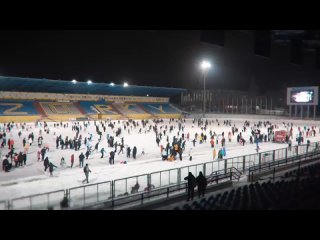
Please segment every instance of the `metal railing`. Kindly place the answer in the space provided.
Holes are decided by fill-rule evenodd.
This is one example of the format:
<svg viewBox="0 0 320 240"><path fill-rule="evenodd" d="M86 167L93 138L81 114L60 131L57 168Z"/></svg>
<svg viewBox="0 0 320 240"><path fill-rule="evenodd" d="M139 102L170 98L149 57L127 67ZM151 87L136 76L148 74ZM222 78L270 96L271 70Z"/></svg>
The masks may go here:
<svg viewBox="0 0 320 240"><path fill-rule="evenodd" d="M56 191L55 191L39 194L17 198L11 200L8 205L8 209L13 210L35 210L56 209L60 209L60 201L64 198L65 194L65 190L58 190Z"/></svg>
<svg viewBox="0 0 320 240"><path fill-rule="evenodd" d="M181 183L165 187L160 187L160 188L133 194L123 196L108 200L102 203L97 203L80 207L77 209L91 209L89 208L98 209L114 209L115 207L119 207L124 205L135 204L139 204L141 205L147 202L151 202L154 198L156 200L169 198L169 196L176 194L187 193L187 182L183 182L185 183ZM238 181L241 175L241 172L234 168L229 168L226 173L224 170L220 171L216 171L207 177L208 188L223 182L231 181L236 180Z"/></svg>
<svg viewBox="0 0 320 240"><path fill-rule="evenodd" d="M0 201L0 210L6 210L7 208L7 201Z"/></svg>
<svg viewBox="0 0 320 240"><path fill-rule="evenodd" d="M69 203L71 207L75 207L80 205L84 205L101 202L112 198L112 183L111 181L108 181L104 182L82 186L71 188L66 190Z"/></svg>
<svg viewBox="0 0 320 240"><path fill-rule="evenodd" d="M287 158L282 159L277 161L265 163L254 167L249 168L249 174L248 172L249 180L253 182L254 176L255 174L259 173L259 174L273 170L275 173L276 168L283 167L288 165L292 165L292 167L294 163L298 163L298 164L314 159L320 159L320 153L319 149L314 149L310 152L307 152L301 155L294 156Z"/></svg>
<svg viewBox="0 0 320 240"><path fill-rule="evenodd" d="M319 142L308 145L293 146L290 152L287 147L285 148L257 153L225 159L212 160L208 162L186 166L184 167L154 172L115 180L76 187L65 190L66 194L72 206L85 205L106 200L110 198L113 199L137 193L143 192L147 189L155 189L185 183L184 177L188 175L188 172L192 172L196 177L201 170L206 177L207 177L216 172L227 173L228 169L233 168L240 170L242 173L246 173L250 169L263 166L266 163L270 163L281 160L286 161L291 160L298 156L303 156L307 152L320 153ZM14 208L14 209L22 207L22 209L36 209L35 200L36 195L19 198L9 201L9 208ZM49 193L39 194L39 197L53 194L56 192L51 192ZM47 201L46 207L50 207L49 200L44 200ZM139 188L134 188L137 182L139 184ZM22 202L27 202L31 202L27 204ZM39 204L43 205L40 200ZM63 197L58 200L61 201ZM64 190L59 190L63 192Z"/></svg>

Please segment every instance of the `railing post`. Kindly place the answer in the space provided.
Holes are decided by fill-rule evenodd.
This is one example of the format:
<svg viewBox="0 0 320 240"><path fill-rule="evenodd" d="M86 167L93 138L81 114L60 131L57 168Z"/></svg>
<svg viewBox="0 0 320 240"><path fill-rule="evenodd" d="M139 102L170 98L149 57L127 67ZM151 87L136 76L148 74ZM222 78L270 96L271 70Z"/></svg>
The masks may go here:
<svg viewBox="0 0 320 240"><path fill-rule="evenodd" d="M232 181L232 168L230 168L230 181Z"/></svg>
<svg viewBox="0 0 320 240"><path fill-rule="evenodd" d="M273 159L272 159L274 163L275 159L275 150L273 150ZM278 160L279 160L279 159L278 158Z"/></svg>
<svg viewBox="0 0 320 240"><path fill-rule="evenodd" d="M181 168L178 169L177 178L177 183L180 184L181 184Z"/></svg>
<svg viewBox="0 0 320 240"><path fill-rule="evenodd" d="M243 172L245 172L245 156L243 156Z"/></svg>
<svg viewBox="0 0 320 240"><path fill-rule="evenodd" d="M167 187L167 199L169 196L169 187Z"/></svg>
<svg viewBox="0 0 320 240"><path fill-rule="evenodd" d="M97 202L99 202L99 194L98 183L97 186Z"/></svg>
<svg viewBox="0 0 320 240"><path fill-rule="evenodd" d="M46 194L47 198L47 209L48 209L50 205L50 201L49 194L50 193Z"/></svg>
<svg viewBox="0 0 320 240"><path fill-rule="evenodd" d="M225 164L224 169L226 175L227 173L227 159L224 160Z"/></svg>
<svg viewBox="0 0 320 240"><path fill-rule="evenodd" d="M111 194L111 198L114 199L115 195L115 186L114 181L111 181L111 191L112 189Z"/></svg>
<svg viewBox="0 0 320 240"><path fill-rule="evenodd" d="M69 189L66 189L64 193L65 197L69 200L67 201L70 202L70 198Z"/></svg>
<svg viewBox="0 0 320 240"><path fill-rule="evenodd" d="M259 172L261 172L261 153L259 153Z"/></svg>
<svg viewBox="0 0 320 240"><path fill-rule="evenodd" d="M204 163L203 171L203 175L206 176L206 164Z"/></svg>
<svg viewBox="0 0 320 240"><path fill-rule="evenodd" d="M151 174L148 174L147 177L147 185L148 187L151 186ZM151 188L150 189L151 191Z"/></svg>
<svg viewBox="0 0 320 240"><path fill-rule="evenodd" d="M143 204L143 192L141 195L141 204Z"/></svg>
<svg viewBox="0 0 320 240"><path fill-rule="evenodd" d="M288 149L286 147L285 152L285 158L287 164L287 157Z"/></svg>

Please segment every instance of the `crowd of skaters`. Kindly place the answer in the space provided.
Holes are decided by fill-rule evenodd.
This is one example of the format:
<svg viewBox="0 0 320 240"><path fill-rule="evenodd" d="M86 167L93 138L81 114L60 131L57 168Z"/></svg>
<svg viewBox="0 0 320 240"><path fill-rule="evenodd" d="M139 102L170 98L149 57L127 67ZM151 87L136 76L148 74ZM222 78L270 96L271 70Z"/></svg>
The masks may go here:
<svg viewBox="0 0 320 240"><path fill-rule="evenodd" d="M253 123L245 120L242 126L238 128L231 120L205 119L200 118L192 120L192 128L197 129L194 135L185 130L186 126L186 119L169 119L169 123L164 123L163 119L145 120L138 121L132 120L122 121L116 120L112 120L84 122L66 122L54 123L49 127L46 122L36 122L34 126L24 123L16 123L12 122L3 124L0 129L0 138L3 170L7 172L13 168L17 168L26 166L29 149L34 146L38 147L37 154L38 162L43 162L45 172L48 168L51 176L56 166L52 163L47 155L50 149L47 139L50 137L49 132L55 137L56 149L63 151L64 149L75 150L70 156L65 156L61 158L60 167L65 168L67 164L65 158L70 160L70 167L73 168L75 160L78 157L80 169L84 166L84 161L88 159L95 152L99 152L102 158L108 157L108 163L111 165L115 164L115 158L120 155L119 159L119 163L127 163L127 161L121 161L123 153L128 158L137 159L138 147L126 145L124 132L131 134L137 133L142 134L153 132L155 137L155 143L160 149L160 157L165 161L183 160L184 153L186 150L186 142L192 142L193 149L190 147L187 159L192 161L192 153L197 151L197 145L203 144L207 144L211 146L213 159L221 159L227 155L226 148L226 142L232 142L233 137L236 135L237 143L244 146L247 141L254 145L255 142L257 153L259 150L259 143L273 141L274 135L274 131L280 127L268 121ZM304 137L316 136L316 126L299 126L296 140L299 145L304 142ZM283 122L283 126L287 129L288 133L286 140L291 151L293 135L293 124ZM59 135L60 129L66 129L70 127L75 134L74 137ZM225 126L231 129L226 134L223 131L219 133L214 130L215 126ZM11 133L13 128L19 128L18 138L14 138ZM22 149L15 149L15 141L19 140L22 141ZM89 124L94 124L95 128L95 133L88 131ZM252 132L248 140L242 134L248 131ZM101 142L104 137L107 141L107 146L102 146ZM3 149L8 145L8 153L2 155ZM38 133L37 144L34 144L36 130ZM267 128L267 133L262 133L260 129L263 127ZM145 154L144 149L140 149L141 155ZM108 154L107 149L111 149Z"/></svg>
<svg viewBox="0 0 320 240"><path fill-rule="evenodd" d="M114 138L113 133L117 137L121 135L121 126L115 131L109 131L106 135L108 146L99 148L99 144L103 137L102 130L105 134L107 130L107 126L113 130L116 122L109 121L105 121L94 121L96 132L99 137L93 148L92 146L93 140L93 134L88 132L88 136L83 139L81 134L86 134L87 127L93 122L89 122L59 123L55 123L50 128L46 122L36 122L34 126L24 123L16 123L12 122L3 124L0 128L1 151L2 167L4 171L8 172L14 168L22 166L26 166L27 155L35 140L34 132L39 131L37 142L38 143L37 158L38 162L43 162L45 172L48 168L51 176L54 168L58 168L53 163L49 161L47 154L50 150L48 142L48 136L44 136L44 132L48 135L51 131L56 138L56 150L72 149L76 152L71 154L70 158L71 168L73 167L77 151L86 149L78 155L79 161L79 167L83 167L84 159L87 159L96 151L101 153L101 158L104 158L107 153L107 147L114 147L114 150L111 150L109 154L109 164L115 164L115 157L118 146L120 150L118 154L123 153L123 149L126 148L126 157L136 159L137 157L137 147L125 145L123 136L121 139L121 143L113 142ZM17 151L13 137L7 139L7 134L10 133L13 128L19 128L18 136L20 140L22 135L27 135L21 139L22 143L22 148L23 152L17 152ZM62 128L66 129L71 125L71 129L76 132L76 136L74 138L55 134ZM64 168L66 165L65 157L61 157L60 167ZM7 144L8 146L9 152L3 155L4 149ZM133 122L134 127L139 126L139 123ZM124 131L128 127L129 132L129 123L126 128L124 125ZM144 149L142 149L142 156L144 153ZM121 163L128 163L125 161L121 161ZM145 127L144 123L141 124ZM53 148L51 151L55 151Z"/></svg>

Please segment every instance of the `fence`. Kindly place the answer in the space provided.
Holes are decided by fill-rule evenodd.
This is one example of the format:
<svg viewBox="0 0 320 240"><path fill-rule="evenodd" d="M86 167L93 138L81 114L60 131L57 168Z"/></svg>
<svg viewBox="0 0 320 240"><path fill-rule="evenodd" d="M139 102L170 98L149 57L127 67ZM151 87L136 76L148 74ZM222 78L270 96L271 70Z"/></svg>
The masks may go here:
<svg viewBox="0 0 320 240"><path fill-rule="evenodd" d="M183 183L175 184L170 186L157 188L150 191L144 192L140 192L127 196L123 196L116 198L112 199L101 204L97 203L90 206L83 206L77 209L85 208L83 209L113 209L120 206L130 204L136 204L134 203L142 204L150 201L156 198L157 200L169 198L169 196L177 195L183 193L187 192L187 183L185 182ZM229 168L226 173L224 170L215 172L210 175L207 179L208 183L208 188L211 188L214 184L225 183L235 180L239 180L241 174L238 170L234 168Z"/></svg>
<svg viewBox="0 0 320 240"><path fill-rule="evenodd" d="M65 194L65 190L59 190L57 191L50 192L39 194L17 198L11 200L9 205L9 209L16 210L27 210L56 209L60 209L60 201L64 198Z"/></svg>
<svg viewBox="0 0 320 240"><path fill-rule="evenodd" d="M106 181L108 182L104 182L82 186L71 188L67 190L67 196L69 201L70 207L76 207L80 205L86 205L107 200L112 198L112 186L111 181Z"/></svg>
<svg viewBox="0 0 320 240"><path fill-rule="evenodd" d="M206 177L211 177L215 174L220 174L224 173L227 174L229 169L234 168L239 170L243 173L246 173L250 168L259 166L263 164L273 162L290 157L295 157L300 155L304 155L307 151L307 145L301 145L293 147L291 152L286 148L247 155L224 159L220 159L216 161L212 161L205 163L191 165L179 168L160 171L116 180L110 182L111 187L110 196L114 202L116 198L123 199L122 202L127 202L130 195L132 195L131 201L138 201L136 196L132 197L136 193L141 194L152 189L156 190L160 188L174 186L185 183L184 177L190 172L197 177L201 170ZM86 186L77 187L82 192L83 196L79 203L84 206L91 201L86 200L91 198L93 203L96 198L97 192L91 193L80 188L86 188ZM308 152L315 151L318 143L312 143L308 148ZM69 199L75 202L74 200L70 191ZM91 184L94 186L98 184ZM320 152L319 148L316 149Z"/></svg>
<svg viewBox="0 0 320 240"><path fill-rule="evenodd" d="M7 201L0 201L0 210L6 210L7 208Z"/></svg>
<svg viewBox="0 0 320 240"><path fill-rule="evenodd" d="M66 190L67 196L70 202L71 206L84 206L96 202L100 202L109 199L113 199L154 189L185 183L184 177L190 172L197 176L201 170L205 176L208 177L215 172L220 171L227 173L228 169L235 168L245 174L250 168L277 161L291 159L294 157L301 156L309 152L320 153L319 142L308 145L303 145L295 146L291 149L286 148L230 158L198 164L172 169L155 172L148 174L139 175L112 181L98 183L71 188ZM49 201L51 194L58 192L63 193L64 190L59 191L15 199L11 201L11 209L31 209L46 208L58 205L58 201L53 203ZM61 194L59 201L63 199L63 194ZM46 204L38 200L42 198ZM39 202L39 207L34 204Z"/></svg>
<svg viewBox="0 0 320 240"><path fill-rule="evenodd" d="M307 163L308 161L316 158L316 159L320 157L320 151L314 151L310 152L301 155L295 156L272 162L261 164L261 165L249 168L249 172L248 177L249 175L249 181L253 181L255 179L253 175L263 173L273 170L275 174L275 168L283 167L289 165L294 166L293 163L297 163L300 165L301 161Z"/></svg>
<svg viewBox="0 0 320 240"><path fill-rule="evenodd" d="M116 196L120 197L124 195L132 194L138 192L144 191L150 181L148 180L149 176L149 174L142 174L144 175L140 175L121 179L115 180L113 182L113 197L117 197Z"/></svg>

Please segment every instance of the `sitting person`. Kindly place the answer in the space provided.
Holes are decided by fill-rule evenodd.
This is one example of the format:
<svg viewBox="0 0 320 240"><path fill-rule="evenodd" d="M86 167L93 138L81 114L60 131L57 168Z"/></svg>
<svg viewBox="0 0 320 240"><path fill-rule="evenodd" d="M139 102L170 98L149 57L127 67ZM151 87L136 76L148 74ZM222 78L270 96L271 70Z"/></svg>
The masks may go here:
<svg viewBox="0 0 320 240"><path fill-rule="evenodd" d="M131 189L131 194L137 193L140 186L138 182L136 182L136 183Z"/></svg>
<svg viewBox="0 0 320 240"><path fill-rule="evenodd" d="M9 172L10 168L11 170L12 165L12 163L11 165L6 157L3 161L2 166L2 167L5 172Z"/></svg>
<svg viewBox="0 0 320 240"><path fill-rule="evenodd" d="M148 186L143 190L146 191L150 191L156 187L152 184L148 184Z"/></svg>

